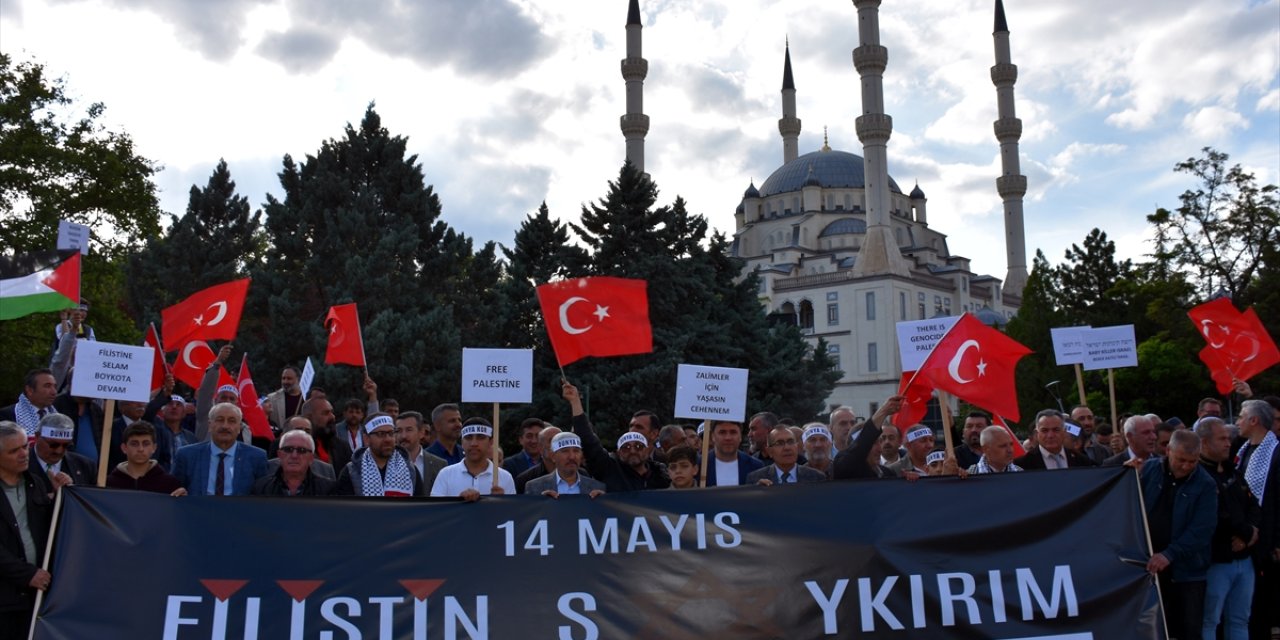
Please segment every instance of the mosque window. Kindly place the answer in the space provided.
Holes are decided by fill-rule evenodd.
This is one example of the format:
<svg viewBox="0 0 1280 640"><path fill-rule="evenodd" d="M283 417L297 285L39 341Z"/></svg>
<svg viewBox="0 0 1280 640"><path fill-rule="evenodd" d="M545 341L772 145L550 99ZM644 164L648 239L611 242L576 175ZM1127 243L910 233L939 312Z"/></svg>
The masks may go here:
<svg viewBox="0 0 1280 640"><path fill-rule="evenodd" d="M837 325L839 321L838 304L836 303L829 303L827 306L827 322L829 326Z"/></svg>
<svg viewBox="0 0 1280 640"><path fill-rule="evenodd" d="M865 294L866 316L866 321L873 321L876 319L875 306L875 292L868 292Z"/></svg>
<svg viewBox="0 0 1280 640"><path fill-rule="evenodd" d="M948 297L943 299L943 311L945 315L950 316L952 309L952 301L950 297Z"/></svg>
<svg viewBox="0 0 1280 640"><path fill-rule="evenodd" d="M830 302L838 301L838 292L832 291L826 293L826 300Z"/></svg>
<svg viewBox="0 0 1280 640"><path fill-rule="evenodd" d="M867 345L867 352L868 370L872 372L878 371L878 344L873 342Z"/></svg>
<svg viewBox="0 0 1280 640"><path fill-rule="evenodd" d="M899 300L900 304L900 321L907 321L907 294L904 292L900 292L900 296Z"/></svg>
<svg viewBox="0 0 1280 640"><path fill-rule="evenodd" d="M941 313L943 311L942 300L941 296L934 295L934 310L935 314Z"/></svg>
<svg viewBox="0 0 1280 640"><path fill-rule="evenodd" d="M814 325L814 312L813 305L809 300L805 300L800 303L799 312L799 324L801 329L813 329Z"/></svg>
<svg viewBox="0 0 1280 640"><path fill-rule="evenodd" d="M829 194L828 194L825 201L825 209L829 210L834 208L834 196Z"/></svg>
<svg viewBox="0 0 1280 640"><path fill-rule="evenodd" d="M852 198L852 194L844 194L844 209L853 209Z"/></svg>

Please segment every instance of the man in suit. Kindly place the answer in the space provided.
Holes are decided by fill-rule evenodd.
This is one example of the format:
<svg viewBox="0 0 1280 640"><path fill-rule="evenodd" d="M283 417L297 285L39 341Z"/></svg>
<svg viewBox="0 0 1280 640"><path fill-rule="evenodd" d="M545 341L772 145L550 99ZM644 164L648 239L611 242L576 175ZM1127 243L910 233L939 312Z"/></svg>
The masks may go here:
<svg viewBox="0 0 1280 640"><path fill-rule="evenodd" d="M407 411L398 414L394 421L399 432L397 436L399 446L405 451L408 456L410 464L418 470L425 493L429 494L436 478L440 471L448 465L445 460L426 451L422 444L422 431L425 421L424 415L416 411Z"/></svg>
<svg viewBox="0 0 1280 640"><path fill-rule="evenodd" d="M239 441L242 427L242 412L235 404L222 403L213 406L209 411L210 440L182 447L177 452L172 473L192 496L217 495L248 495L255 481L267 474L267 460L265 451Z"/></svg>
<svg viewBox="0 0 1280 640"><path fill-rule="evenodd" d="M75 425L68 416L60 414L49 414L40 420L35 442L31 446L31 453L37 462L32 468L44 472L56 489L69 484L84 486L96 486L97 476L95 463L86 457L69 450L75 438Z"/></svg>
<svg viewBox="0 0 1280 640"><path fill-rule="evenodd" d="M779 426L768 432L767 445L772 463L747 475L747 484L774 485L816 482L821 482L827 480L826 473L809 467L798 465L799 451L799 443L793 432L785 426Z"/></svg>
<svg viewBox="0 0 1280 640"><path fill-rule="evenodd" d="M747 476L752 472L764 467L764 462L740 450L742 439L742 425L738 422L713 422L712 429L713 456L704 462L706 469L707 486L728 486L748 484Z"/></svg>
<svg viewBox="0 0 1280 640"><path fill-rule="evenodd" d="M1035 420L1035 432L1037 444L1022 456L1014 460L1014 464L1025 470L1052 470L1090 466L1095 466L1085 456L1072 452L1065 447L1065 420L1063 414L1055 409L1045 409L1037 413Z"/></svg>
<svg viewBox="0 0 1280 640"><path fill-rule="evenodd" d="M935 448L936 438L932 429L923 425L917 425L909 430L905 436L907 455L903 456L895 463L886 467L901 477L908 473L914 473L922 476L928 475L927 466L927 456Z"/></svg>
<svg viewBox="0 0 1280 640"><path fill-rule="evenodd" d="M551 441L551 456L554 460L555 470L528 482L525 488L527 494L542 495L556 499L562 495L587 495L594 498L605 493L605 483L578 473L583 462L582 442L580 437L570 432L560 432Z"/></svg>
<svg viewBox="0 0 1280 640"><path fill-rule="evenodd" d="M1158 437L1155 422L1143 415L1136 415L1126 419L1123 426L1126 441L1128 442L1128 448L1105 460L1101 466L1120 466L1135 458L1140 464L1154 455Z"/></svg>
<svg viewBox="0 0 1280 640"><path fill-rule="evenodd" d="M519 430L519 440L522 450L516 454L506 458L502 465L513 477L517 477L524 472L533 467L541 466L542 458L546 453L546 449L540 448L538 435L547 425L541 419L534 417L524 419Z"/></svg>
<svg viewBox="0 0 1280 640"><path fill-rule="evenodd" d="M1274 604L1280 600L1280 507L1280 441L1272 431L1276 423L1275 410L1263 400L1247 400L1242 405L1237 421L1241 436L1247 439L1237 454L1237 467L1241 472L1250 491L1260 506L1258 541L1253 547L1253 559L1256 572L1249 631L1251 638L1267 638L1278 620Z"/></svg>
<svg viewBox="0 0 1280 640"><path fill-rule="evenodd" d="M25 637L30 624L37 590L45 590L50 586L51 575L40 568L51 525L53 501L51 497L52 488L40 473L30 469L27 433L13 421L2 421L0 425L0 637ZM25 512L25 519L16 517L19 512Z"/></svg>

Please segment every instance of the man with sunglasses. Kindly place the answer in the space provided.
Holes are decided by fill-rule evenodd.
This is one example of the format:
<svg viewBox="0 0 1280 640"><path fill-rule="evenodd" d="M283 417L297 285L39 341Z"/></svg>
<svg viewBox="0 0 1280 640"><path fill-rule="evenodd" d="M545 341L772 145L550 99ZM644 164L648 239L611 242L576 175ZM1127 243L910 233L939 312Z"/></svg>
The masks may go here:
<svg viewBox="0 0 1280 640"><path fill-rule="evenodd" d="M573 433L579 435L587 469L592 477L605 483L606 491L610 493L648 489L666 489L671 483L664 464L651 459L651 448L646 437L638 432L630 431L618 438L618 452L612 456L605 450L587 417L577 388L565 380L562 384L562 394L571 406Z"/></svg>
<svg viewBox="0 0 1280 640"><path fill-rule="evenodd" d="M315 447L313 438L309 432L303 429L294 429L283 433L277 452L278 466L274 472L258 479L251 489L251 495L304 496L328 495L336 484L335 480L313 473L312 465L315 460Z"/></svg>
<svg viewBox="0 0 1280 640"><path fill-rule="evenodd" d="M59 488L68 484L91 486L96 485L96 466L89 458L68 450L75 437L75 426L70 417L60 414L49 414L39 421L35 441L32 448L37 468L45 473L54 487Z"/></svg>

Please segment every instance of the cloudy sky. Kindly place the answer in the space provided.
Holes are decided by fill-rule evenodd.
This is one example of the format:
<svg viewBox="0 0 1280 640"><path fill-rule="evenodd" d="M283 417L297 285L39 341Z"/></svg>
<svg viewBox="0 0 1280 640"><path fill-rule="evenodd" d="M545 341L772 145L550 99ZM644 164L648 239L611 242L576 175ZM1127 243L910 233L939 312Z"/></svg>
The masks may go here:
<svg viewBox="0 0 1280 640"><path fill-rule="evenodd" d="M130 132L142 154L165 167L158 178L164 210L181 214L191 184L203 184L219 158L226 158L242 192L256 205L280 190L275 178L285 153L300 159L359 119L372 100L391 132L405 136L442 200L446 222L479 240L509 243L519 222L545 199L555 217L575 219L583 203L602 197L625 156L617 118L626 110L619 61L625 54L625 0L0 0L0 47L18 59L40 61L84 103L103 101L109 126ZM1280 0L1005 0L1018 79L1017 114L1024 122L1021 154L1030 189L1026 206L1028 251L1043 248L1054 262L1095 225L1109 232L1127 257L1147 252L1145 216L1157 206L1172 207L1191 181L1172 172L1172 164L1214 146L1270 184L1280 176ZM644 107L651 120L646 161L666 203L679 194L718 228L732 233L734 209L750 179L759 184L781 164L782 146L777 130L784 38L791 41L803 154L820 148L825 125L833 148L862 154L853 126L859 111L858 79L850 60L857 43L856 12L848 0L642 0L644 55L650 64ZM949 234L951 252L972 257L975 271L1004 276L997 144L991 131L997 100L991 81L993 0L886 0L881 7L882 42L889 50L885 103L896 128L889 145L889 173L905 188L917 181L929 197L930 226Z"/></svg>

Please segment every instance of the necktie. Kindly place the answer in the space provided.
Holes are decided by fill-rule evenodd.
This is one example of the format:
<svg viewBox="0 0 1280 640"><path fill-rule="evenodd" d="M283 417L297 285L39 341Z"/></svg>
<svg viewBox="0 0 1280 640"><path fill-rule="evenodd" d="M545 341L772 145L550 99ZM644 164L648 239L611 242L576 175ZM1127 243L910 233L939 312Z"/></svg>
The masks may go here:
<svg viewBox="0 0 1280 640"><path fill-rule="evenodd" d="M225 495L224 487L225 481L225 463L227 454L224 452L218 454L219 461L215 479L215 496L221 496Z"/></svg>
<svg viewBox="0 0 1280 640"><path fill-rule="evenodd" d="M781 484L786 484L790 482L790 472L783 472L781 476Z"/></svg>
<svg viewBox="0 0 1280 640"><path fill-rule="evenodd" d="M1053 458L1055 462L1056 469L1063 469L1067 468L1066 462L1062 454L1060 453L1058 454L1053 454Z"/></svg>

